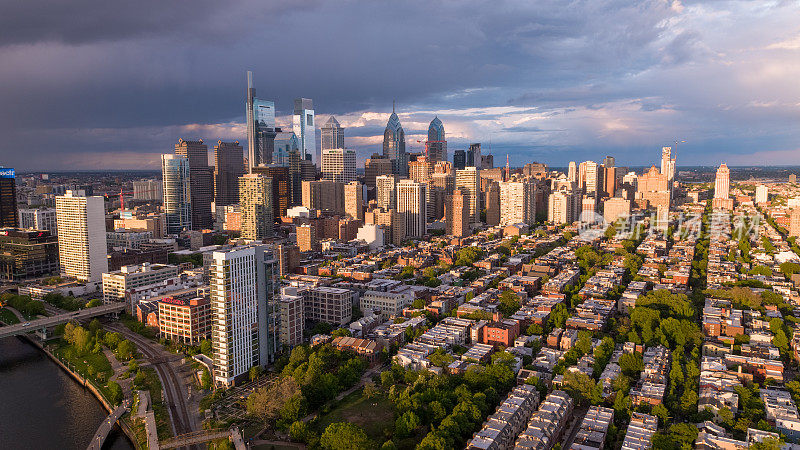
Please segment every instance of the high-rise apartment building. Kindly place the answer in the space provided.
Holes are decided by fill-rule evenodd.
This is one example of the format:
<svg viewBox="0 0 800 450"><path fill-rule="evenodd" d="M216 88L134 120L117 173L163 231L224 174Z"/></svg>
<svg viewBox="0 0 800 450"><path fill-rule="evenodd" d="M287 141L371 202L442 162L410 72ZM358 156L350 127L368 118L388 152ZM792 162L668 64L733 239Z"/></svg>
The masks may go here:
<svg viewBox="0 0 800 450"><path fill-rule="evenodd" d="M360 220L363 224L364 218L364 212L363 185L357 181L352 181L344 186L345 208L345 213L354 219Z"/></svg>
<svg viewBox="0 0 800 450"><path fill-rule="evenodd" d="M242 239L263 240L272 236L274 223L272 202L273 198L272 187L272 179L252 172L239 178L239 187L241 215L241 235Z"/></svg>
<svg viewBox="0 0 800 450"><path fill-rule="evenodd" d="M671 153L672 147L662 147L661 172L662 174L666 175L668 183L670 184L670 189L675 176L675 158L672 157Z"/></svg>
<svg viewBox="0 0 800 450"><path fill-rule="evenodd" d="M467 157L466 155L466 151L460 149L454 151L453 160L453 170L463 170L466 166Z"/></svg>
<svg viewBox="0 0 800 450"><path fill-rule="evenodd" d="M440 161L448 161L447 150L447 144L445 136L445 131L442 123L438 116L431 121L428 130L428 138L426 143L427 155L428 160L433 164Z"/></svg>
<svg viewBox="0 0 800 450"><path fill-rule="evenodd" d="M293 129L299 140L300 144L300 153L303 155L302 159L309 160L319 165L320 158L316 150L315 121L315 114L312 100L305 98L296 98L294 102Z"/></svg>
<svg viewBox="0 0 800 450"><path fill-rule="evenodd" d="M427 230L426 226L427 220L426 184L415 182L411 180L401 180L397 185L397 211L405 216L406 222L406 236L418 238L424 236Z"/></svg>
<svg viewBox="0 0 800 450"><path fill-rule="evenodd" d="M322 211L326 211L335 214L344 214L344 184L327 180L321 180L317 181L302 181L302 205L310 209L316 209Z"/></svg>
<svg viewBox="0 0 800 450"><path fill-rule="evenodd" d="M400 123L399 118L395 112L393 106L393 111L388 121L384 132L383 149L383 155L391 160L393 168L392 173L404 176L408 174L408 165L409 158L405 146L405 136L404 131Z"/></svg>
<svg viewBox="0 0 800 450"><path fill-rule="evenodd" d="M466 153L466 167L476 167L479 171L482 164L481 145L480 143L471 143Z"/></svg>
<svg viewBox="0 0 800 450"><path fill-rule="evenodd" d="M384 175L376 177L376 199L377 207L387 210L396 209L396 188L397 178L393 175Z"/></svg>
<svg viewBox="0 0 800 450"><path fill-rule="evenodd" d="M548 221L557 224L570 224L576 221L580 213L581 206L581 196L574 192L566 189L561 189L550 194L548 204Z"/></svg>
<svg viewBox="0 0 800 450"><path fill-rule="evenodd" d="M365 174L364 183L368 189L374 189L376 186L376 177L382 175L392 175L392 164L390 159L376 153L365 161Z"/></svg>
<svg viewBox="0 0 800 450"><path fill-rule="evenodd" d="M296 235L297 245L300 252L319 251L319 239L317 233L317 226L315 225L307 223L296 227Z"/></svg>
<svg viewBox="0 0 800 450"><path fill-rule="evenodd" d="M274 102L255 98L256 91L253 86L252 77L252 72L248 71L247 76L246 105L246 121L248 145L248 168L271 162L271 149L274 144L276 129Z"/></svg>
<svg viewBox="0 0 800 450"><path fill-rule="evenodd" d="M631 212L631 200L620 198L614 197L616 198L611 198L605 201L603 205L603 216L605 221L610 224L614 223L620 218L627 218Z"/></svg>
<svg viewBox="0 0 800 450"><path fill-rule="evenodd" d="M536 222L535 195L535 184L526 179L521 180L504 182L499 183L500 199L500 217L499 226L506 226L521 223L532 225Z"/></svg>
<svg viewBox="0 0 800 450"><path fill-rule="evenodd" d="M487 185L485 194L486 216L486 224L489 226L497 226L500 224L501 216L501 196L499 184L496 182L492 182Z"/></svg>
<svg viewBox="0 0 800 450"><path fill-rule="evenodd" d="M321 168L323 179L343 183L348 183L356 180L357 176L356 171L356 152L350 149L338 148L336 149L328 149L322 150L322 164Z"/></svg>
<svg viewBox="0 0 800 450"><path fill-rule="evenodd" d="M729 169L725 163L721 164L716 173L715 184L714 199L729 199L730 173Z"/></svg>
<svg viewBox="0 0 800 450"><path fill-rule="evenodd" d="M574 161L570 161L568 167L568 172L567 177L568 181L574 182L578 182L577 175L577 166L575 162Z"/></svg>
<svg viewBox="0 0 800 450"><path fill-rule="evenodd" d="M487 155L482 155L481 158L481 167L480 165L481 170L489 170L494 168L494 159L493 155L489 154Z"/></svg>
<svg viewBox="0 0 800 450"><path fill-rule="evenodd" d="M243 156L243 149L238 141L232 142L224 142L219 140L214 148L214 157L215 161L214 170L214 202L217 207L233 204L239 202L239 193L238 189L239 179L245 172Z"/></svg>
<svg viewBox="0 0 800 450"><path fill-rule="evenodd" d="M190 178L189 162L188 158L170 154L163 154L162 161L163 205L166 222L166 233L171 234L177 234L182 231L192 229Z"/></svg>
<svg viewBox="0 0 800 450"><path fill-rule="evenodd" d="M303 331L305 322L304 307L304 300L303 296L297 294L297 288L293 287L286 287L281 295L280 302L280 344L292 347L302 344L303 340Z"/></svg>
<svg viewBox="0 0 800 450"><path fill-rule="evenodd" d="M769 193L767 185L757 185L755 191L755 203L759 204L768 202L769 198Z"/></svg>
<svg viewBox="0 0 800 450"><path fill-rule="evenodd" d="M17 201L16 194L15 171L13 168L4 168L0 166L0 227L17 227Z"/></svg>
<svg viewBox="0 0 800 450"><path fill-rule="evenodd" d="M603 187L603 176L602 167L593 161L586 161L585 164L586 169L585 174L585 192L588 194L592 194L599 195Z"/></svg>
<svg viewBox="0 0 800 450"><path fill-rule="evenodd" d="M330 117L321 128L321 150L324 154L324 150L337 149L345 149L344 138L344 129L336 119L334 116L330 116Z"/></svg>
<svg viewBox="0 0 800 450"><path fill-rule="evenodd" d="M273 216L276 219L285 216L287 210L292 204L292 175L289 167L282 166L275 164L257 166L252 169L252 173L262 175L272 180L272 194ZM301 183L298 180L298 189ZM300 204L299 195L297 204Z"/></svg>
<svg viewBox="0 0 800 450"><path fill-rule="evenodd" d="M211 281L212 338L214 372L213 377L215 384L230 386L243 379L252 367L263 367L274 359L279 344L278 323L279 319L275 281L278 265L264 245L254 245L221 251L216 251L212 254Z"/></svg>
<svg viewBox="0 0 800 450"><path fill-rule="evenodd" d="M671 196L667 175L660 173L656 167L652 166L649 171L636 178L637 187L636 200L646 200L650 207L664 207L669 208Z"/></svg>
<svg viewBox="0 0 800 450"><path fill-rule="evenodd" d="M468 195L469 201L470 223L476 223L480 221L480 212L481 208L480 201L480 172L475 166L469 166L462 170L456 170L456 175L455 188L464 192Z"/></svg>
<svg viewBox="0 0 800 450"><path fill-rule="evenodd" d="M103 273L108 271L108 267L105 222L105 207L103 197L97 196L86 197L84 191L74 191L68 190L64 196L56 197L56 203L58 230L59 258L62 275L88 282L100 282Z"/></svg>
<svg viewBox="0 0 800 450"><path fill-rule="evenodd" d="M38 208L36 209L19 209L19 228L26 229L45 230L49 231L51 235L55 236L57 233L57 213L55 208Z"/></svg>
<svg viewBox="0 0 800 450"><path fill-rule="evenodd" d="M211 209L214 193L214 186L212 170L208 164L208 149L202 140L190 141L180 139L175 146L175 154L188 158L190 176L189 181L191 194L190 198L191 210L191 225L193 230L211 229L213 225L213 217Z"/></svg>
<svg viewBox="0 0 800 450"><path fill-rule="evenodd" d="M469 213L469 197L460 190L446 196L445 207L445 220L446 234L455 237L463 237L470 234Z"/></svg>
<svg viewBox="0 0 800 450"><path fill-rule="evenodd" d="M418 183L422 183L426 185L426 201L427 207L426 216L428 221L434 220L436 209L434 191L431 186L432 182L433 165L427 157L422 156L409 163L409 178Z"/></svg>
<svg viewBox="0 0 800 450"><path fill-rule="evenodd" d="M604 185L602 190L605 195L611 197L615 196L617 185L617 168L612 166L611 167L606 166L602 167L603 173L603 185ZM606 157L609 158L614 158L612 157Z"/></svg>

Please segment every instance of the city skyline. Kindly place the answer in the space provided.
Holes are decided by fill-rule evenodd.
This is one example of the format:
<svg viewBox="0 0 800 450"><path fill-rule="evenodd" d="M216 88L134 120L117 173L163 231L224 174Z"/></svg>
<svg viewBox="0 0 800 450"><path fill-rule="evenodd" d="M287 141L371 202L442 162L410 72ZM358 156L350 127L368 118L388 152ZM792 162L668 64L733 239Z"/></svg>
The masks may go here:
<svg viewBox="0 0 800 450"><path fill-rule="evenodd" d="M347 130L347 146L358 151L359 163L377 150L393 98L397 100L397 112L407 134L409 152L421 151L427 125L437 115L445 124L450 152L482 141L485 153L509 156L514 167L528 160L542 160L555 167L598 154L614 154L628 165L645 165L650 151L683 139L684 164L711 164L724 158L730 165L800 163L796 123L800 91L794 84L798 70L792 62L800 47L795 25L800 14L798 5L778 2L652 2L636 7L616 8L603 2L589 2L581 7L560 8L555 4L513 4L478 21L472 20L468 6L435 4L424 10L400 5L388 6L396 25L381 19L361 31L369 38L355 41L328 29L337 17L348 22L364 16L374 5L361 12L324 3L307 6L283 6L270 14L307 21L315 31L303 39L290 41L273 56L304 54L303 63L295 69L276 73L244 51L253 37L206 25L227 19L251 23L261 12L259 5L239 3L221 19L214 4L192 11L193 25L173 25L178 10L132 11L122 23L103 8L86 14L87 23L104 25L84 28L64 18L47 22L22 6L8 16L16 19L0 37L0 53L12 69L0 73L0 97L9 108L1 117L6 165L23 170L51 170L66 166L87 169L158 167L158 155L179 138L246 142L242 87L244 72L253 69L260 96L275 101L278 125L290 130L294 97L312 98L320 125L333 114ZM384 42L398 26L419 29L418 36L404 38L396 62L381 65L383 48L368 41ZM327 63L325 75L302 75L311 61ZM324 37L342 49L337 59L314 39ZM260 36L286 32L283 23L257 31ZM450 18L445 26L429 26L427 15ZM212 71L194 70L217 58L224 64ZM137 54L149 54L149 64L132 65ZM47 127L42 125L41 111L48 111ZM338 64L338 60L356 59L356 64ZM31 148L32 152L13 152L14 148ZM422 63L430 70L415 70Z"/></svg>

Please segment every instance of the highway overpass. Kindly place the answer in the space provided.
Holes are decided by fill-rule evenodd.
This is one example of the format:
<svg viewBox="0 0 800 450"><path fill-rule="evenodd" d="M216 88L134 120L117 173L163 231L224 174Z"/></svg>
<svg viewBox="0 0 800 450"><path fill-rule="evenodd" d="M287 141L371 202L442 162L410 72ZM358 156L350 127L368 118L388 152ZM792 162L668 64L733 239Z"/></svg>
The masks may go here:
<svg viewBox="0 0 800 450"><path fill-rule="evenodd" d="M82 320L114 313L118 313L125 310L125 303L113 303L95 307L33 320L9 326L0 327L0 339L13 336L24 334L35 331L45 330L63 323Z"/></svg>

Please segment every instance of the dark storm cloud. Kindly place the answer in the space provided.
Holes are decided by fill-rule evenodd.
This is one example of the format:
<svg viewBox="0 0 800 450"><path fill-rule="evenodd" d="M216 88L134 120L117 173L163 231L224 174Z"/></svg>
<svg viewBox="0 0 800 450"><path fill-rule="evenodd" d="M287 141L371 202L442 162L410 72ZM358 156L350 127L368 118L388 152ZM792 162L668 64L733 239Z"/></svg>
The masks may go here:
<svg viewBox="0 0 800 450"><path fill-rule="evenodd" d="M761 138L764 150L779 150L800 137L793 132L775 133L799 114L795 72L780 62L798 58L791 41L799 15L796 3L696 2L681 4L679 0L477 1L450 2L438 1L233 1L48 2L35 0L3 5L0 18L0 164L32 168L87 161L113 165L103 153L124 152L154 154L169 150L178 136L242 139L245 70L254 70L258 96L274 100L284 126L295 96L313 97L319 118L331 113L347 123L347 134L362 155L376 150L375 139L381 135L394 99L408 135L425 133L434 113L442 118L454 147L470 141L491 141L493 148L522 162L527 151L533 157L571 158L614 149L619 160L639 158L679 136L720 149L716 136L736 136L746 132ZM728 152L745 153L748 148L734 144ZM758 48L772 44L780 48L767 53ZM763 86L751 80L767 79Z"/></svg>

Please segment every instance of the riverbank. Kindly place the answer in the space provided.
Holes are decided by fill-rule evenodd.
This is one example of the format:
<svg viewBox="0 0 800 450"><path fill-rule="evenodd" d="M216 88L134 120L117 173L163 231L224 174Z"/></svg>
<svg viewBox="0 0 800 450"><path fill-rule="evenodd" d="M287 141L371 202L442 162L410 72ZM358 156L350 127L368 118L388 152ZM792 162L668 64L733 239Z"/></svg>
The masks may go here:
<svg viewBox="0 0 800 450"><path fill-rule="evenodd" d="M88 390L99 403L103 410L110 414L115 409L101 392L94 384L72 369L37 340L26 335L20 335L22 339L46 355L50 361L54 362L60 368L71 378L84 388ZM118 425L130 444L135 448L139 449L134 433L127 417L118 421ZM99 426L102 420L95 425Z"/></svg>

